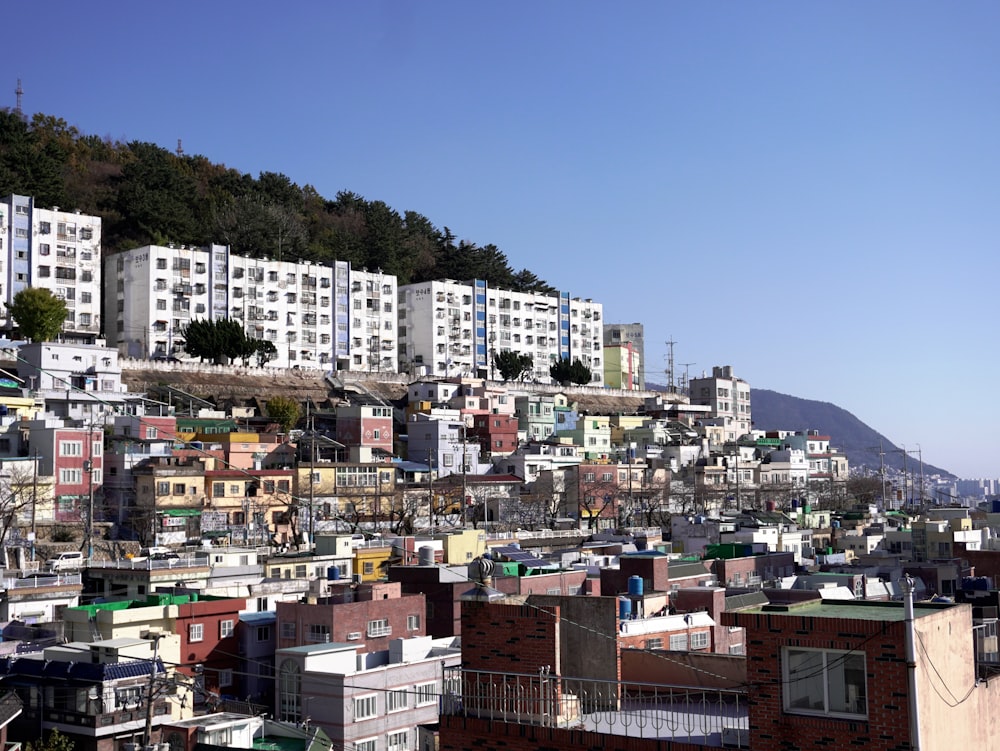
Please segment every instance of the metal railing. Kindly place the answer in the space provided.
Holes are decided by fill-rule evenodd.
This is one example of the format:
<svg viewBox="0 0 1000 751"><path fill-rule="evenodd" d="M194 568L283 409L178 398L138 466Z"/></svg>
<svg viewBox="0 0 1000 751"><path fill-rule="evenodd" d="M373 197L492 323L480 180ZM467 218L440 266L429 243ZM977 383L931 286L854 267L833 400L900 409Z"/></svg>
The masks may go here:
<svg viewBox="0 0 1000 751"><path fill-rule="evenodd" d="M73 573L71 574L43 574L26 576L18 578L5 578L1 585L6 589L34 588L64 586L80 585L82 581L81 573Z"/></svg>
<svg viewBox="0 0 1000 751"><path fill-rule="evenodd" d="M579 729L621 736L667 739L722 748L726 738L747 735L749 726L747 692L735 690L560 677L543 672L536 674L497 673L446 668L441 709L443 715L487 718L515 724Z"/></svg>

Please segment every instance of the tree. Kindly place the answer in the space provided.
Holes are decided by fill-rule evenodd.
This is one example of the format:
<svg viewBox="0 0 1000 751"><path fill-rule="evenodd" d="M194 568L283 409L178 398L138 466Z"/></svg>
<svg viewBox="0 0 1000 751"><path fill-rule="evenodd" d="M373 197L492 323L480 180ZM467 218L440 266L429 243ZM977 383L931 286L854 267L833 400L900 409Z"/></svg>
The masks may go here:
<svg viewBox="0 0 1000 751"><path fill-rule="evenodd" d="M266 403L266 409L268 418L280 424L286 433L295 427L301 415L301 406L298 401L290 397L279 396L275 396L268 399Z"/></svg>
<svg viewBox="0 0 1000 751"><path fill-rule="evenodd" d="M269 340L258 340L255 355L256 353L258 367L264 367L269 361L277 356L277 350L275 344Z"/></svg>
<svg viewBox="0 0 1000 751"><path fill-rule="evenodd" d="M493 366L499 371L503 381L522 380L533 368L533 355L518 353L512 350L493 352Z"/></svg>
<svg viewBox="0 0 1000 751"><path fill-rule="evenodd" d="M571 384L584 385L589 384L592 380L591 370L578 359L574 359L571 363L568 358L562 358L550 367L550 375L555 382L565 385Z"/></svg>
<svg viewBox="0 0 1000 751"><path fill-rule="evenodd" d="M40 739L28 743L26 747L26 751L75 751L76 745L72 738L67 735L62 733L57 729L53 729L45 740Z"/></svg>
<svg viewBox="0 0 1000 751"><path fill-rule="evenodd" d="M8 312L17 324L21 337L36 342L53 341L60 332L67 313L67 307L65 301L54 296L49 290L42 288L25 288L17 293L8 307Z"/></svg>

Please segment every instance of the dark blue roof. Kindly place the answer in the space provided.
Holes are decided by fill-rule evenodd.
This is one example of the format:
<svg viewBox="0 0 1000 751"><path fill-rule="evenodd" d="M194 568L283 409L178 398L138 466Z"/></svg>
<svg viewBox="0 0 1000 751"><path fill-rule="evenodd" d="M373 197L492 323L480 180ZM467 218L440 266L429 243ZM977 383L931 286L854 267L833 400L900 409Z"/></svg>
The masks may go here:
<svg viewBox="0 0 1000 751"><path fill-rule="evenodd" d="M31 658L8 657L0 661L0 675L71 679L95 682L113 681L126 678L148 676L150 671L149 662L145 660L138 660L114 663L94 663L87 661L73 662L46 660ZM157 659L157 673L166 673L161 659ZM89 658L89 654L81 653L81 658Z"/></svg>

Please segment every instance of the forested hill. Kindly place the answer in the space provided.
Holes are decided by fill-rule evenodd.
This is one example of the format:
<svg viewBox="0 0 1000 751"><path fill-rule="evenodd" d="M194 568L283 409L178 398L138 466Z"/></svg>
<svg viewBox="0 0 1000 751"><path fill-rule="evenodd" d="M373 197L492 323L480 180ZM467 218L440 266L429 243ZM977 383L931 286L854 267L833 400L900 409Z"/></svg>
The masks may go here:
<svg viewBox="0 0 1000 751"><path fill-rule="evenodd" d="M513 271L504 253L494 245L457 240L446 225L440 230L426 217L414 211L400 212L384 203L343 190L332 199L321 196L310 185L300 186L279 172L263 172L256 178L197 155L179 155L153 144L135 141L124 143L81 133L59 117L37 114L27 123L12 110L0 110L0 196L15 194L33 196L40 207L74 209L101 217L105 254L148 244L229 244L236 253L282 260L349 261L356 268L378 269L398 277L400 285L441 278L486 280L493 286L520 291L551 293L556 290L526 269Z"/></svg>
<svg viewBox="0 0 1000 751"><path fill-rule="evenodd" d="M849 412L831 403L804 399L754 387L751 394L754 428L761 430L801 430L818 429L822 434L831 436L831 445L842 450L848 457L851 470L863 466L878 470L880 464L880 445L886 467L903 469L903 454L901 449ZM952 475L948 471L925 463L923 469L926 474ZM917 456L911 456L907 461L909 471L917 470Z"/></svg>

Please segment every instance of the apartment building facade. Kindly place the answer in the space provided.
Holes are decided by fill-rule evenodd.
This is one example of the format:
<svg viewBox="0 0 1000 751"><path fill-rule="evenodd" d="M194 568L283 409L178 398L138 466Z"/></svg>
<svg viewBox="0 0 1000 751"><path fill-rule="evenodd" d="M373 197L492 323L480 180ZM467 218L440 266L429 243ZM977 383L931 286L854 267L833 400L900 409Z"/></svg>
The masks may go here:
<svg viewBox="0 0 1000 751"><path fill-rule="evenodd" d="M123 356L138 358L185 358L183 330L191 321L232 319L240 322L249 336L271 342L277 351L270 366L395 372L396 284L394 276L351 269L349 262L337 262L332 266L246 257L232 253L228 246L162 246L148 245L108 257L104 263L106 277L111 280L105 300L106 332L109 343Z"/></svg>
<svg viewBox="0 0 1000 751"><path fill-rule="evenodd" d="M752 425L750 387L747 382L735 376L731 366L713 366L712 376L704 375L699 378L691 378L689 383L691 404L696 405L709 406L711 410L710 416L725 420L723 440L733 441L750 432Z"/></svg>
<svg viewBox="0 0 1000 751"><path fill-rule="evenodd" d="M17 325L10 318L6 307L17 293L29 287L47 289L67 303L67 315L62 329L65 340L92 344L99 334L101 326L101 218L74 211L61 211L58 206L47 209L36 206L32 196L9 195L0 200L0 302L0 325L9 331Z"/></svg>
<svg viewBox="0 0 1000 751"><path fill-rule="evenodd" d="M592 300L571 299L565 291L556 296L491 289L484 280L469 281L440 280L399 287L399 358L401 371L438 377L476 376L494 379L499 376L492 364L493 354L512 351L533 357L533 369L529 378L550 383L549 367L561 358L579 359L591 369L593 386L604 386L601 330L603 306Z"/></svg>

